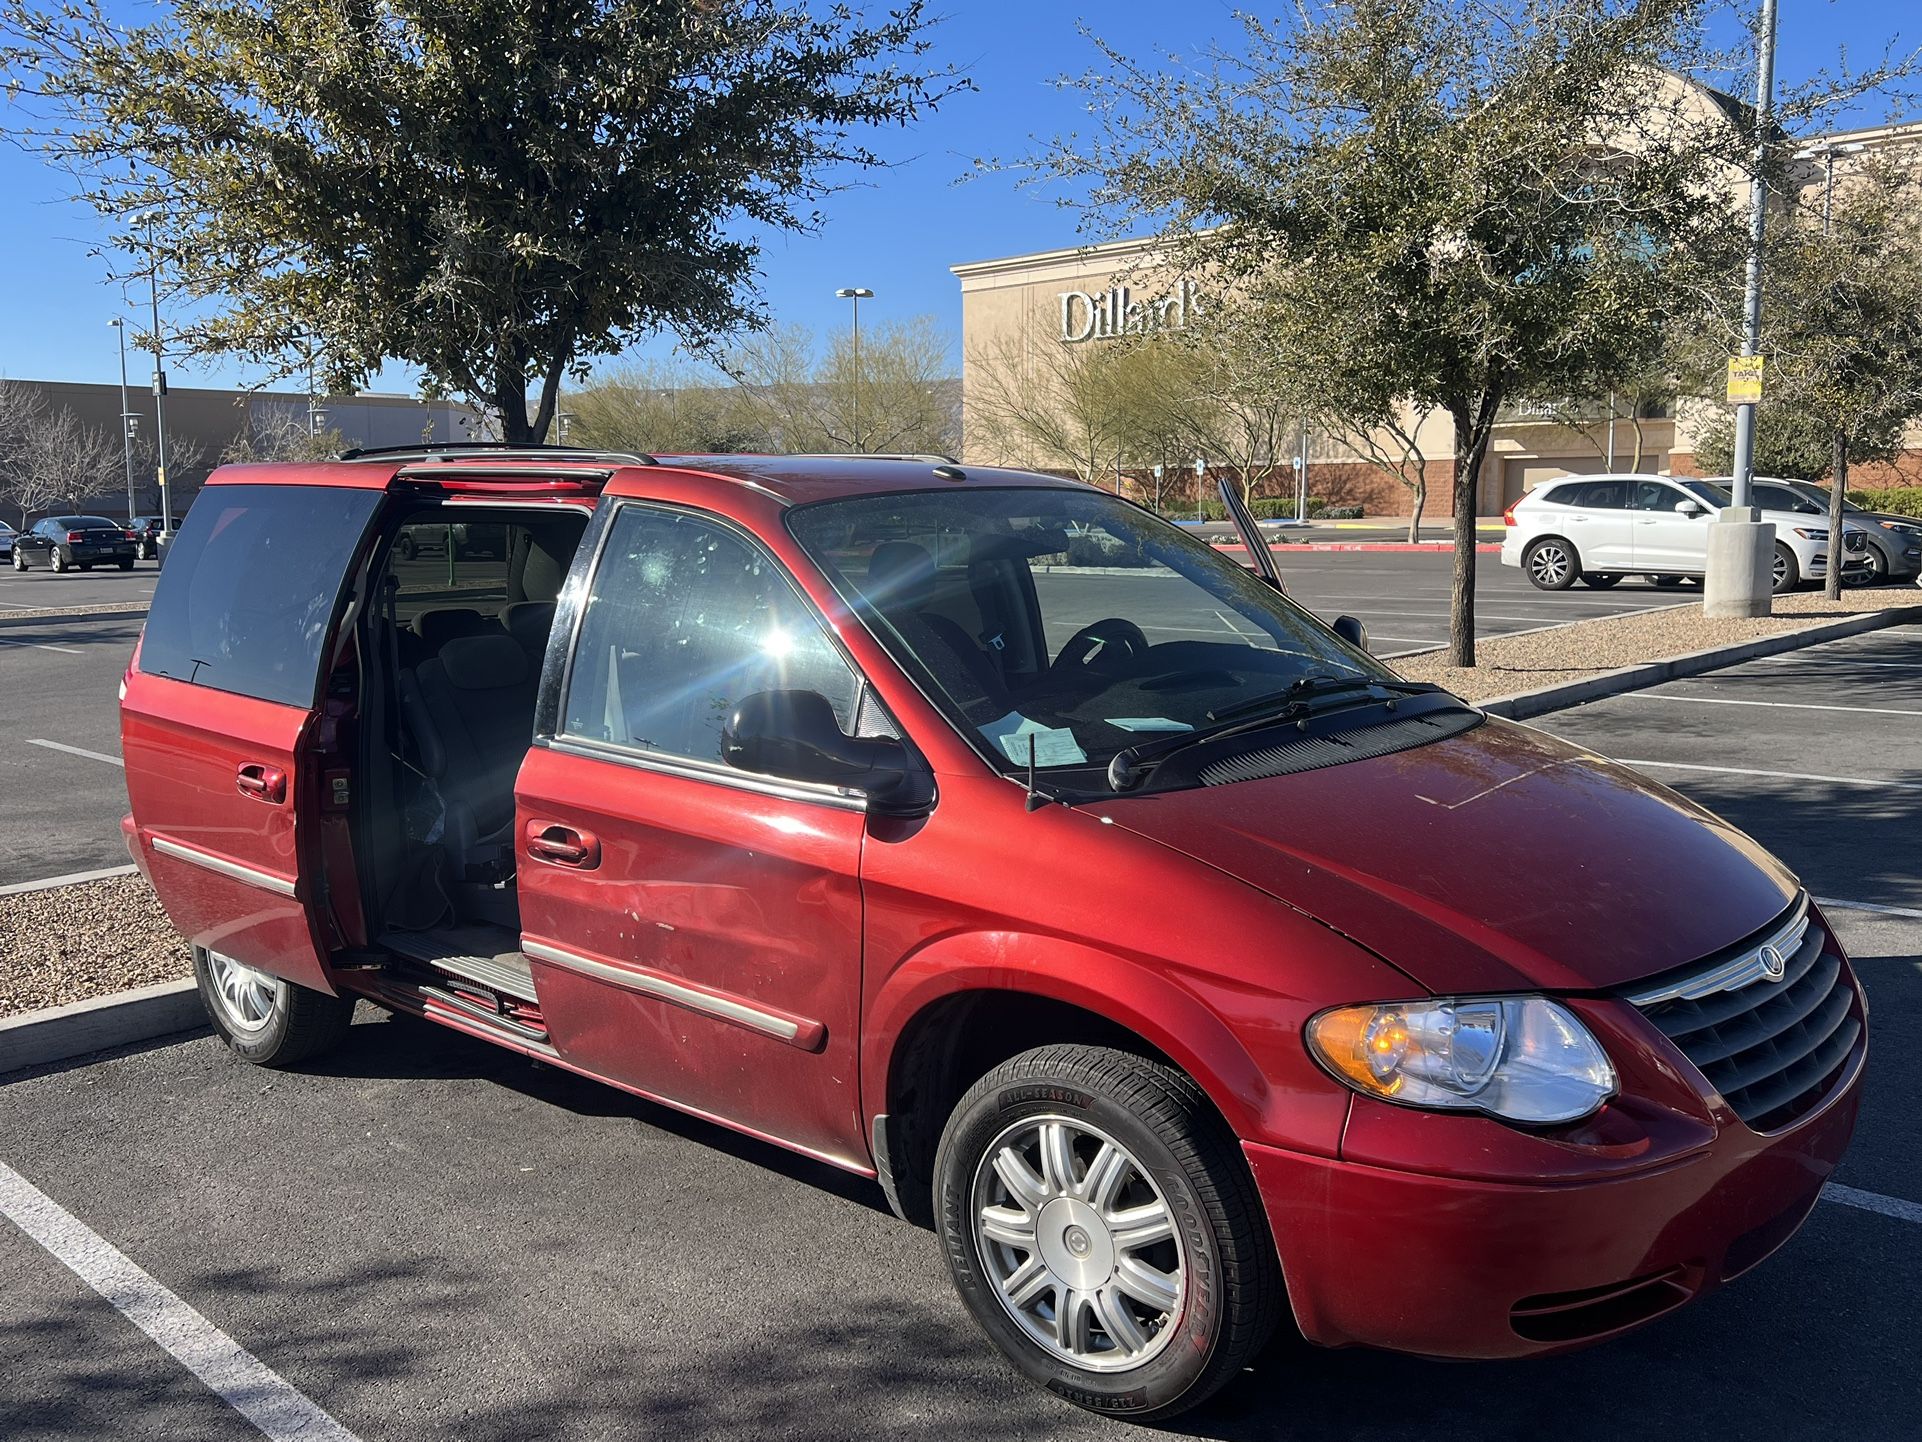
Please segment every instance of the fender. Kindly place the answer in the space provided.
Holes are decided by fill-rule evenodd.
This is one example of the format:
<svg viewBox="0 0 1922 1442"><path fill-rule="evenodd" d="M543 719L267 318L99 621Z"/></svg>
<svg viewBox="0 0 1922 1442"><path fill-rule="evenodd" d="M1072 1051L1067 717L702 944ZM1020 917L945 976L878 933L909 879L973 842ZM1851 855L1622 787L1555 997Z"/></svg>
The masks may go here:
<svg viewBox="0 0 1922 1442"><path fill-rule="evenodd" d="M863 1106L868 1120L886 1111L890 1071L899 1041L926 1008L949 996L982 991L1025 993L1075 1006L1127 1029L1157 1048L1199 1084L1238 1137L1331 1157L1336 1155L1348 1097L1314 1066L1299 1043L1299 1024L1309 1014L1304 1005L1170 963L1124 956L1071 939L1037 933L974 931L944 935L916 950L885 976L868 1000L862 1050ZM1251 1023L1237 1030L1228 1018ZM1259 1038L1252 1050L1244 1036Z"/></svg>

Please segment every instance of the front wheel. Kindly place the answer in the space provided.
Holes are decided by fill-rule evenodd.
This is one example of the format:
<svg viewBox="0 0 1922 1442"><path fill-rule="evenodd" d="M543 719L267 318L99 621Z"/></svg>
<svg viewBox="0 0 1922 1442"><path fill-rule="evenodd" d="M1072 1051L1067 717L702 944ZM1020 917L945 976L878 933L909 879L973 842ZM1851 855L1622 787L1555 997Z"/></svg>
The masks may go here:
<svg viewBox="0 0 1922 1442"><path fill-rule="evenodd" d="M1586 573L1581 578L1585 586L1597 589L1608 589L1618 584L1623 578L1620 574L1606 573Z"/></svg>
<svg viewBox="0 0 1922 1442"><path fill-rule="evenodd" d="M1579 557L1572 544L1558 537L1535 541L1523 556L1523 567L1531 583L1540 590L1566 590L1583 573Z"/></svg>
<svg viewBox="0 0 1922 1442"><path fill-rule="evenodd" d="M1649 578L1657 588L1671 589L1682 587L1685 578L1679 575L1654 575Z"/></svg>
<svg viewBox="0 0 1922 1442"><path fill-rule="evenodd" d="M1791 591L1799 585L1801 578L1797 561L1793 552L1786 545L1776 543L1772 565L1772 594L1781 594Z"/></svg>
<svg viewBox="0 0 1922 1442"><path fill-rule="evenodd" d="M29 564L24 551L17 547L13 553L13 566L16 571L24 573L29 570Z"/></svg>
<svg viewBox="0 0 1922 1442"><path fill-rule="evenodd" d="M354 998L330 996L280 979L223 954L197 947L194 954L197 989L214 1028L231 1050L249 1062L268 1067L289 1067L331 1049L343 1038L352 1019Z"/></svg>
<svg viewBox="0 0 1922 1442"><path fill-rule="evenodd" d="M1235 1138L1191 1078L1161 1063L1100 1047L1055 1044L1024 1053L990 1071L963 1097L946 1125L935 1160L938 1227L956 1287L979 1325L1022 1372L1078 1406L1138 1421L1171 1416L1199 1404L1232 1378L1261 1349L1283 1311L1282 1278L1263 1210Z"/></svg>

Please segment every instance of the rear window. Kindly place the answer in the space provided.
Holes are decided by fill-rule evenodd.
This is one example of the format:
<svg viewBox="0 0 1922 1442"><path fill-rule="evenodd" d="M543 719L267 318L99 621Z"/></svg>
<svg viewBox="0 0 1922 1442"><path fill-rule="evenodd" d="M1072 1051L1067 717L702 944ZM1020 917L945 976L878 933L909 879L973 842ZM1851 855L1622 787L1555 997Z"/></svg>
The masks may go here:
<svg viewBox="0 0 1922 1442"><path fill-rule="evenodd" d="M69 516L55 518L55 524L71 529L94 529L103 528L122 529L118 523L99 516Z"/></svg>
<svg viewBox="0 0 1922 1442"><path fill-rule="evenodd" d="M140 671L276 703L308 707L313 705L326 638L353 554L384 498L381 491L317 486L238 485L206 488L167 553L141 642Z"/></svg>

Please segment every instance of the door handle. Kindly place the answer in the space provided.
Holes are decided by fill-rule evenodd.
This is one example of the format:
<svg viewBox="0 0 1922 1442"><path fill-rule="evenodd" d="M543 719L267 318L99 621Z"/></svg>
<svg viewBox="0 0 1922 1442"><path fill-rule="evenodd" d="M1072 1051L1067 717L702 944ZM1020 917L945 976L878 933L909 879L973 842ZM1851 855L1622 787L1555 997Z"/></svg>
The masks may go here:
<svg viewBox="0 0 1922 1442"><path fill-rule="evenodd" d="M278 805L285 801L287 793L287 776L282 768L260 763L249 763L239 766L236 775L236 788L239 793L270 804Z"/></svg>
<svg viewBox="0 0 1922 1442"><path fill-rule="evenodd" d="M601 844L592 833L555 822L535 820L528 823L525 829L525 847L530 858L576 869L588 870L598 867L601 857Z"/></svg>

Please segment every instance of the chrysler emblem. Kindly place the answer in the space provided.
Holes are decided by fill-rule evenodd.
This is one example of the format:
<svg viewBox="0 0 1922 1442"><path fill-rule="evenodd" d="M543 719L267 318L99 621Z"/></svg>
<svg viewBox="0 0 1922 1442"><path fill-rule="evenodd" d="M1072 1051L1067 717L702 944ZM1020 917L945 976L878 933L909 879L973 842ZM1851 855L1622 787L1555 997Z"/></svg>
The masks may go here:
<svg viewBox="0 0 1922 1442"><path fill-rule="evenodd" d="M1783 979L1786 968L1786 960L1780 951L1773 945L1764 945L1759 949L1758 958L1763 978L1771 982L1778 982Z"/></svg>

